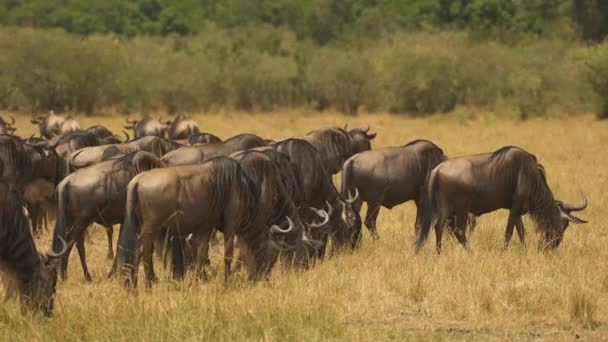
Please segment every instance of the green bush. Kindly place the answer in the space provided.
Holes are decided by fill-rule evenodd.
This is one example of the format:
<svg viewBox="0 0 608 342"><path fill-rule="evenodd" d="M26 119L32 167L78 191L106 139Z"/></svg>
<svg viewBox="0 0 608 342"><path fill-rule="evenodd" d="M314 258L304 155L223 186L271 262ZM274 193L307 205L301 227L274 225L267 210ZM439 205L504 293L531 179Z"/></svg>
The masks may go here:
<svg viewBox="0 0 608 342"><path fill-rule="evenodd" d="M603 43L603 44L593 49L591 53L587 65L586 63L587 71L587 77L592 85L593 91L597 94L599 102L599 110L597 116L601 119L608 119L608 43Z"/></svg>
<svg viewBox="0 0 608 342"><path fill-rule="evenodd" d="M323 109L327 107L333 107L346 114L356 114L360 106L366 103L366 97L370 96L371 81L373 77L371 65L363 55L354 51L330 48L321 48L312 58L306 72L307 87L310 98L318 108Z"/></svg>

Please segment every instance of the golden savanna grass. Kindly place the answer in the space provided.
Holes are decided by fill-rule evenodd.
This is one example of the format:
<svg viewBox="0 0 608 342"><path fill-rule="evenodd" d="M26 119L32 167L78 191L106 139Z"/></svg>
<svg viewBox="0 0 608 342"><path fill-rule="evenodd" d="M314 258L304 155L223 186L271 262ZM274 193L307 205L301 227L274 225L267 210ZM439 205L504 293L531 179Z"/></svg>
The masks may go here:
<svg viewBox="0 0 608 342"><path fill-rule="evenodd" d="M605 205L608 201L608 122L597 122L589 116L561 119L538 119L522 122L496 118L490 113L468 122L448 116L414 119L382 114L349 117L328 113L291 112L253 115L224 113L194 116L204 129L225 138L241 132L249 132L276 139L300 135L316 127L348 124L352 127L369 124L378 135L373 147L401 145L414 139L427 138L437 143L450 157L490 151L506 145L520 146L535 154L546 168L549 183L558 198L577 203L579 189L589 194L590 206L580 216L590 220L589 224L569 227L562 246L554 253L541 254L536 249L537 236L530 220L525 220L529 243L526 249L514 238L508 251L502 249L506 218L505 211L483 216L470 239L472 253L467 253L448 236L442 256L435 255L433 234L419 256L413 253L415 207L410 203L391 210L382 209L378 224L380 241L372 241L365 232L361 249L330 258L306 272L293 272L277 267L269 282L249 283L240 276L226 286L219 268L222 247L214 247L212 258L216 277L206 284L189 279L183 283L173 283L158 261L156 267L162 279L150 292L140 289L136 294L125 291L118 279L108 280L104 277L111 264L106 258L105 232L98 227L92 227L87 249L89 264L94 280L91 285L84 282L76 251L71 255L68 281L58 283L58 300L53 318L20 315L15 302L0 305L0 339L10 341L55 340L293 340L533 340L569 340L580 337L592 340L608 339L608 210ZM124 117L81 117L82 126L103 124L120 132ZM21 136L35 132L26 117L18 116L18 126ZM36 242L41 250L49 249L51 236L50 231Z"/></svg>

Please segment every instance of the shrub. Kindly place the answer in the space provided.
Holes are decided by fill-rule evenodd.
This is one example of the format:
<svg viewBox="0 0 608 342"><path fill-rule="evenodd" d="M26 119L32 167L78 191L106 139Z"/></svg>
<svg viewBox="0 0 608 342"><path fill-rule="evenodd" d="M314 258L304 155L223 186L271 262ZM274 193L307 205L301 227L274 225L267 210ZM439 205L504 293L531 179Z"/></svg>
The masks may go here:
<svg viewBox="0 0 608 342"><path fill-rule="evenodd" d="M597 95L600 104L597 116L602 119L608 119L608 43L603 43L603 44L593 49L586 64L587 70L587 76L592 86L593 90Z"/></svg>

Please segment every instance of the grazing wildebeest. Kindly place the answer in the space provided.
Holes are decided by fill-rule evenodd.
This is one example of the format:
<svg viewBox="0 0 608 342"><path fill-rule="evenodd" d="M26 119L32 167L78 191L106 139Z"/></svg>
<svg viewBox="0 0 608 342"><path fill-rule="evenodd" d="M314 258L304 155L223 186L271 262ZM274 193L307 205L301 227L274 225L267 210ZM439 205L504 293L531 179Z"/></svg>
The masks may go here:
<svg viewBox="0 0 608 342"><path fill-rule="evenodd" d="M10 124L8 121L4 120L4 118L0 117L0 135L12 135L17 130L14 126L15 122L14 116L10 116L11 120Z"/></svg>
<svg viewBox="0 0 608 342"><path fill-rule="evenodd" d="M61 135L62 125L65 120L64 116L56 115L52 110L45 116L36 116L32 118L31 123L35 124L39 126L40 134L43 137L49 139Z"/></svg>
<svg viewBox="0 0 608 342"><path fill-rule="evenodd" d="M167 122L168 126L168 137L170 140L187 139L191 136L199 134L200 132L199 128L196 122L184 114L180 114L172 121Z"/></svg>
<svg viewBox="0 0 608 342"><path fill-rule="evenodd" d="M287 155L272 149L263 150L249 150L236 153L230 156L239 162L244 172L260 184L259 203L257 218L266 227L277 224L287 217L292 217L298 226L302 220L296 207L299 203L299 190L295 176L293 166ZM317 255L317 250L323 246L309 243L310 248L306 248L295 251L291 249L285 253L288 260L294 260L297 266L304 267L308 265L308 261ZM320 216L323 222L307 224L307 229L319 230L329 222L329 214L323 210L310 208L304 210L310 210L313 217ZM295 252L307 254L294 255ZM309 242L306 238L302 241ZM292 192L296 197L295 201Z"/></svg>
<svg viewBox="0 0 608 342"><path fill-rule="evenodd" d="M544 169L535 156L518 147L506 146L492 153L473 155L450 159L440 164L432 171L428 186L429 200L432 208L431 215L423 219L416 245L417 251L421 248L428 237L432 219L435 219L436 247L440 253L443 228L449 218L455 217L454 235L464 247L468 248L465 230L469 212L477 216L500 209L510 209L505 235L505 247L513 234L514 225L523 243L524 229L521 217L528 212L538 225L541 233L540 247L555 249L561 242L566 229L570 223L578 224L587 222L572 215L572 211L579 211L588 207L585 196L582 205L573 205L555 200L552 192L547 183Z"/></svg>
<svg viewBox="0 0 608 342"><path fill-rule="evenodd" d="M0 179L15 185L22 195L28 209L31 213L32 224L36 232L40 226L42 215L42 205L51 201L55 187L65 175L65 164L61 162L60 158L45 140L35 138L24 141L15 136L3 135L0 138Z"/></svg>
<svg viewBox="0 0 608 342"><path fill-rule="evenodd" d="M91 277L87 267L84 243L85 231L93 222L105 227L108 238L108 258L114 258L112 246L113 225L123 223L127 185L132 178L141 172L164 165L157 156L148 152L140 151L80 169L66 177L57 187L58 200L56 224L54 234L53 249L58 248L59 237L63 238L69 242L68 252L63 259L61 271L63 279L67 277L68 258L73 245L75 243L79 254L85 280L91 282Z"/></svg>
<svg viewBox="0 0 608 342"><path fill-rule="evenodd" d="M357 210L360 210L362 202L367 202L368 206L365 223L372 237L377 238L376 222L381 206L390 209L398 205L414 199L417 207L417 211L415 227L417 233L424 210L429 210L426 188L426 184L432 170L447 158L442 150L435 144L427 140L415 140L403 146L386 148L358 153L347 160L344 164L342 172L342 193L345 194L356 188L359 190L360 200L357 204Z"/></svg>
<svg viewBox="0 0 608 342"><path fill-rule="evenodd" d="M314 130L299 138L308 142L318 150L321 156L326 171L332 175L336 174L342 170L343 163L354 154L371 149L371 141L376 137L376 133L370 134L368 126L366 129L358 128L349 131L339 128L322 128Z"/></svg>
<svg viewBox="0 0 608 342"><path fill-rule="evenodd" d="M328 172L326 172L319 152L309 143L300 139L292 138L273 144L274 149L289 156L290 160L295 166L296 174L302 194L300 207L305 209L301 214L303 219L308 222L312 221L311 212L306 208L311 207L319 208L324 207L329 203L330 219L329 228L323 232L322 236L313 236L314 239L324 241L324 246L319 251L319 257L323 257L325 252L325 244L330 237L334 249L340 249L346 246L354 248L358 245L361 237L361 221L359 213L354 206L358 200L358 192L356 188L354 197L349 194L347 198L341 196L336 189ZM325 232L329 232L329 236Z"/></svg>
<svg viewBox="0 0 608 342"><path fill-rule="evenodd" d="M65 240L62 249L59 254L51 253L45 255L38 253L28 225L27 212L20 202L18 193L7 184L0 181L0 270L8 273L8 289L7 298L17 294L20 298L25 308L32 310L41 310L47 317L51 315L53 309L57 275L55 259L62 256L65 251Z"/></svg>
<svg viewBox="0 0 608 342"><path fill-rule="evenodd" d="M69 165L71 169L77 169L89 166L104 161L117 154L128 154L139 151L143 151L150 152L158 156L162 156L172 149L173 145L169 142L161 138L154 136L146 136L146 137L120 144L115 144L96 146L83 148L71 154L68 160Z"/></svg>
<svg viewBox="0 0 608 342"><path fill-rule="evenodd" d="M156 136L162 138L164 137L166 129L166 125L159 120L154 119L148 115L144 115L142 119L138 121L126 119L127 126L123 126L127 129L132 129L134 133L134 139L139 139L146 136Z"/></svg>
<svg viewBox="0 0 608 342"><path fill-rule="evenodd" d="M221 156L227 156L235 152L254 148L266 145L266 141L258 136L251 134L240 134L220 143L214 143L195 146L187 146L176 149L168 153L162 157L163 162L168 166L175 166L201 163L214 157Z"/></svg>
<svg viewBox="0 0 608 342"><path fill-rule="evenodd" d="M126 215L122 233L119 239L119 254L121 263L126 270L129 279L134 280L137 268L135 261L135 253L138 243L141 257L137 259L143 261L146 278L146 286L150 287L152 281L155 277L152 264L153 242L156 235L161 231L161 227L167 227L175 235L183 237L192 233L199 249L197 261L198 265L198 273L204 277L204 262L208 257L209 240L214 229L223 231L226 245L225 257L226 277L229 276L232 258L230 245L235 235L238 240L239 249L245 256L251 281L268 276L278 252L283 247L296 250L314 245L306 243L306 236L300 223L295 223L289 216L279 219L287 221L289 228L285 230L276 225L267 227L268 219L276 212L259 210L273 205L264 202L262 207L259 199L273 195L265 194L261 197L263 191L270 191L260 187L259 179L245 172L237 161L224 157L218 157L201 164L190 165L147 171L135 177L129 184L127 194ZM280 193L272 191L272 194L281 198ZM296 253L296 255L306 255L306 253ZM272 183L280 185L280 181ZM292 208L284 212L288 214Z"/></svg>

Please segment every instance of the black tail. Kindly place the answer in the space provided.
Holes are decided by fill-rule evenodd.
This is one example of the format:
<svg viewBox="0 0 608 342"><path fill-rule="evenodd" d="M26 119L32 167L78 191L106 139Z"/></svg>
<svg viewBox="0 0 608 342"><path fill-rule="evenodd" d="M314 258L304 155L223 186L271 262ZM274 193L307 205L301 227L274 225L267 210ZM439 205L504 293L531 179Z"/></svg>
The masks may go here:
<svg viewBox="0 0 608 342"><path fill-rule="evenodd" d="M136 262L137 235L139 228L139 223L135 211L137 207L137 182L128 190L125 214L125 219L123 223L121 233L119 237L118 246L119 263L123 268L127 277L126 284L128 287L131 283L135 287L135 276L136 272L135 268Z"/></svg>
<svg viewBox="0 0 608 342"><path fill-rule="evenodd" d="M66 208L68 204L68 192L69 182L66 182L64 186L59 190L57 205L58 208L55 229L53 235L52 249L54 253L58 253L62 251L63 245L59 238L60 237L67 241L66 234ZM66 258L68 257L66 254Z"/></svg>
<svg viewBox="0 0 608 342"><path fill-rule="evenodd" d="M431 174L426 188L427 192L425 199L421 205L424 205L422 214L421 225L417 239L416 244L416 254L422 248L428 238L433 217L433 212L437 207L434 198L437 191L439 187L439 182L437 178L436 168Z"/></svg>
<svg viewBox="0 0 608 342"><path fill-rule="evenodd" d="M185 239L177 236L171 236L171 243L172 265L173 265L172 269L173 279L176 280L182 280L185 274L186 262L184 256L184 249Z"/></svg>

